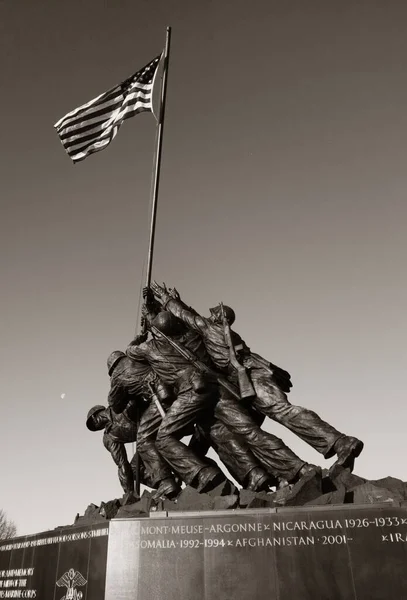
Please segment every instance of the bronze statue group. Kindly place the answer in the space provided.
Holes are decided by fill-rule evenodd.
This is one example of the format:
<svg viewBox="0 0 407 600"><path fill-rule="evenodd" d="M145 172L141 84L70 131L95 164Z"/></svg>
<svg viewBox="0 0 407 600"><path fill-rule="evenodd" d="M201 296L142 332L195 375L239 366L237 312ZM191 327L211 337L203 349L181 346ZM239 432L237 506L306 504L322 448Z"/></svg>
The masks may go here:
<svg viewBox="0 0 407 600"><path fill-rule="evenodd" d="M251 351L242 339L232 328L235 318L234 310L221 304L210 309L210 317L203 317L183 302L175 288L171 290L154 283L143 291L142 333L132 341L125 352L115 351L108 357L108 371L112 382L107 406L95 406L88 412L87 425L91 431L104 430L103 442L118 467L119 479L125 493L133 493L136 470L136 459L128 460L125 443L135 442L141 465L141 483L155 489L155 498L174 498L180 493L182 482L204 493L218 485L227 478L216 462L206 456L211 446L233 477L243 488L255 491L268 491L294 483L311 471L319 472L320 468L301 459L276 436L261 428L266 417L285 426L326 458L337 456L336 464L353 469L355 459L363 449L363 443L356 438L345 435L321 419L315 412L291 404L287 397L292 385L289 373ZM185 437L191 437L188 445L182 441Z"/></svg>

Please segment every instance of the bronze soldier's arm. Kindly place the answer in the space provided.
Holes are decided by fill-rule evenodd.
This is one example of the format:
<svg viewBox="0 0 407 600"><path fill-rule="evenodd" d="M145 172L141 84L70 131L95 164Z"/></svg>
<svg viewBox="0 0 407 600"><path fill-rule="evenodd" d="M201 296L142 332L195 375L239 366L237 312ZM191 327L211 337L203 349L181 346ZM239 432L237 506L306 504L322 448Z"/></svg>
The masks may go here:
<svg viewBox="0 0 407 600"><path fill-rule="evenodd" d="M200 316L198 312L196 310L189 306L184 302L182 300L176 288L173 288L173 289L169 291L169 296L173 299L179 302L179 305L184 309L188 311L192 314L199 317Z"/></svg>
<svg viewBox="0 0 407 600"><path fill-rule="evenodd" d="M124 444L112 440L109 434L104 433L103 442L105 447L110 453L115 463L118 467L118 474L121 485L125 493L132 492L134 491L134 481L132 469L128 459L126 450Z"/></svg>
<svg viewBox="0 0 407 600"><path fill-rule="evenodd" d="M175 316L185 323L187 327L201 334L206 330L207 326L206 319L205 319L197 313L189 308L185 308L185 304L181 301L170 297L163 302L163 307L170 312Z"/></svg>
<svg viewBox="0 0 407 600"><path fill-rule="evenodd" d="M145 287L143 290L144 305L147 312L152 315L153 319L161 310L161 306L159 302L155 299L153 291L149 287Z"/></svg>
<svg viewBox="0 0 407 600"><path fill-rule="evenodd" d="M123 412L126 417L131 421L137 424L141 414L144 410L146 406L146 402L142 395L131 395L129 400L129 394L127 397L128 402L124 411Z"/></svg>
<svg viewBox="0 0 407 600"><path fill-rule="evenodd" d="M186 324L188 328L192 329L198 333L203 334L207 327L207 320L201 316L194 310L186 306L179 296L175 289L172 295L165 286L161 286L154 282L153 281L151 288L155 295L159 297L164 309L167 310Z"/></svg>
<svg viewBox="0 0 407 600"><path fill-rule="evenodd" d="M140 344L136 344L132 342L126 349L126 354L131 358L137 360L144 359L148 358L149 353L148 352L148 345L144 342ZM136 339L135 341L137 341L137 337Z"/></svg>
<svg viewBox="0 0 407 600"><path fill-rule="evenodd" d="M162 308L161 304L155 299L153 291L148 287L144 287L143 292L144 303L142 306L142 327L143 331L146 331L148 327L155 317L161 312Z"/></svg>

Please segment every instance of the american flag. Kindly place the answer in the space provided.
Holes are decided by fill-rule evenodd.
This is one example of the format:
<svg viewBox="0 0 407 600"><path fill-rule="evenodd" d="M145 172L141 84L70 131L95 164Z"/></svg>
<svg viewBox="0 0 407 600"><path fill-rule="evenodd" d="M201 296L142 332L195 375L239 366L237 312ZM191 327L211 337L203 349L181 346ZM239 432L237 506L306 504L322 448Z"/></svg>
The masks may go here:
<svg viewBox="0 0 407 600"><path fill-rule="evenodd" d="M106 148L116 135L123 121L141 112L148 111L153 112L152 101L153 86L161 55L159 55L135 74L123 82L89 102L77 108L60 119L54 126L66 151L74 163L81 161L91 154Z"/></svg>

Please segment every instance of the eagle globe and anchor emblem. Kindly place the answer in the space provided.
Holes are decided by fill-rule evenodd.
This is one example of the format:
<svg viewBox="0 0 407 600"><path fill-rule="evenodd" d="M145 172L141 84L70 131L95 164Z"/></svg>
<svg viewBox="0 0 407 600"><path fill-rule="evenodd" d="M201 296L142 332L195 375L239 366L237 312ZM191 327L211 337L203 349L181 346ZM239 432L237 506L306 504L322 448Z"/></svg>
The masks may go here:
<svg viewBox="0 0 407 600"><path fill-rule="evenodd" d="M88 582L82 575L79 571L76 571L72 568L71 568L61 576L61 577L56 583L57 586L62 587L66 587L66 594L59 600L81 600L83 596L82 591L79 591L75 588L83 586Z"/></svg>

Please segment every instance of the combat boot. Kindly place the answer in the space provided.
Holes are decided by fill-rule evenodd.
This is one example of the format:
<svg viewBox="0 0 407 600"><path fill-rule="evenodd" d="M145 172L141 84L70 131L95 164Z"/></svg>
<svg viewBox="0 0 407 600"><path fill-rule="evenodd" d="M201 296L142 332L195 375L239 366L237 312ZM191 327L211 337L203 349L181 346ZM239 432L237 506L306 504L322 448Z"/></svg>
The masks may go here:
<svg viewBox="0 0 407 600"><path fill-rule="evenodd" d="M321 467L314 465L310 463L305 463L302 467L299 472L300 477L302 477L307 474L311 472L315 472L321 474L322 474L322 470Z"/></svg>
<svg viewBox="0 0 407 600"><path fill-rule="evenodd" d="M153 497L154 499L163 498L172 499L176 497L180 492L181 488L174 478L170 477L169 478L163 479L160 483L158 489L154 492Z"/></svg>
<svg viewBox="0 0 407 600"><path fill-rule="evenodd" d="M249 473L247 478L247 482L244 489L257 492L264 491L268 491L269 487L274 484L273 483L268 475L262 468L258 467L254 467Z"/></svg>
<svg viewBox="0 0 407 600"><path fill-rule="evenodd" d="M288 482L291 484L295 484L296 483L305 476L311 473L313 473L317 475L322 478L322 471L321 467L309 463L305 463L298 472L292 481Z"/></svg>
<svg viewBox="0 0 407 600"><path fill-rule="evenodd" d="M352 472L353 471L355 458L359 456L362 451L364 446L363 442L354 437L348 436L341 436L335 443L333 449L334 453L337 455L337 460L331 468L338 465L348 469Z"/></svg>
<svg viewBox="0 0 407 600"><path fill-rule="evenodd" d="M201 469L198 474L198 483L197 488L198 492L202 493L207 492L214 488L224 481L226 480L226 476L217 468L213 466L209 466Z"/></svg>

